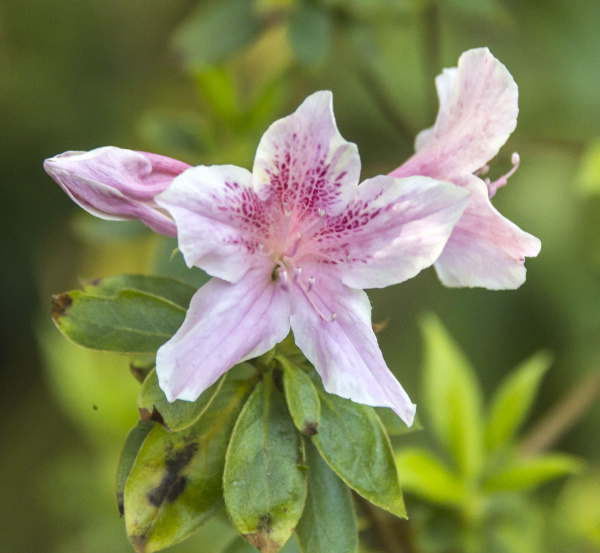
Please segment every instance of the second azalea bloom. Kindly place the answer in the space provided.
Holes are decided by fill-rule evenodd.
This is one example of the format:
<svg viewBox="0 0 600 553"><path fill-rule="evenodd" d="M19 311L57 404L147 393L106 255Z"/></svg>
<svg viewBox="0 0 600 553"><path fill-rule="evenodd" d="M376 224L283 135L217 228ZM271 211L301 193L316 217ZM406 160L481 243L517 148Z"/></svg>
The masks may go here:
<svg viewBox="0 0 600 553"><path fill-rule="evenodd" d="M188 265L200 267L214 277L193 296L183 327L157 351L157 369L160 385L170 401L177 399L194 400L234 364L266 353L293 331L295 342L322 377L326 390L361 403L392 408L409 426L414 419L415 407L386 365L371 326L371 305L363 289L384 287L407 280L438 259L471 194L453 184L422 176L399 179L383 175L359 183L360 161L356 146L344 140L335 125L331 92L317 92L306 99L295 113L272 124L260 141L252 172L235 166L197 166L182 173L154 201L171 215L176 224L179 246Z"/></svg>
<svg viewBox="0 0 600 553"><path fill-rule="evenodd" d="M508 71L485 47L467 51L460 57L457 68L446 69L435 79L440 105L438 116L433 127L421 132L416 139L416 154L389 175L397 177L424 175L452 182L471 192L471 199L435 266L441 281L448 286L477 286L493 289L515 289L525 281L524 258L537 256L541 246L539 239L525 232L500 214L490 202L498 187L503 186L519 164L518 155L513 154L513 170L493 183L488 179L483 180L476 175L496 154L516 127L518 111L518 87Z"/></svg>

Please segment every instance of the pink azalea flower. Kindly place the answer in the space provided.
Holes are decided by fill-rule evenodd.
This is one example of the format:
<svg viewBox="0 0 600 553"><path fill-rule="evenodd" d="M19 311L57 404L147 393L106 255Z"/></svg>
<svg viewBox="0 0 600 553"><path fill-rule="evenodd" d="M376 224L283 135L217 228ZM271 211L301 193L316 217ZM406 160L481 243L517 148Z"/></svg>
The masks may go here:
<svg viewBox="0 0 600 553"><path fill-rule="evenodd" d="M383 287L409 279L437 259L471 195L452 184L421 176L399 179L386 176L374 177L359 185L360 161L356 146L342 139L334 121L331 92L318 92L307 98L295 113L272 124L259 144L252 173L236 166L198 166L181 173L155 201L172 216L177 226L179 247L189 266L198 266L214 277L194 295L183 326L157 352L157 369L160 385L170 401L177 399L194 400L235 363L267 353L292 330L298 346L321 375L326 390L361 403L392 408L409 426L412 422L416 408L386 365L371 327L371 306L363 288Z"/></svg>
<svg viewBox="0 0 600 553"><path fill-rule="evenodd" d="M156 232L170 236L176 236L177 232L175 223L154 201L155 196L164 191L178 174L191 167L187 164L167 157L144 152L139 152L113 147L105 147L86 152L77 152L69 151L44 161L44 169L78 205L90 213L103 219L114 220L140 219L146 225Z"/></svg>
<svg viewBox="0 0 600 553"><path fill-rule="evenodd" d="M421 132L416 138L416 154L389 175L396 177L423 175L450 181L471 192L471 198L435 266L438 276L446 286L477 286L493 289L515 289L525 281L525 257L537 256L541 247L540 241L505 218L489 202L497 188L504 185L519 163L518 155L513 154L513 170L493 183L489 179L481 180L476 175L497 153L515 128L518 114L518 88L506 67L493 57L487 48L468 50L460 57L457 68L447 69L435 79L440 107L434 127Z"/></svg>

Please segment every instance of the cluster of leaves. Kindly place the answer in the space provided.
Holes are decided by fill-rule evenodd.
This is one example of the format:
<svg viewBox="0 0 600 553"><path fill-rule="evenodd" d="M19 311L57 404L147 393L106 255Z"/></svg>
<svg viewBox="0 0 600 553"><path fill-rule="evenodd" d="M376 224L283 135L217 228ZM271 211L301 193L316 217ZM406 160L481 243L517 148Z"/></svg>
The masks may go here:
<svg viewBox="0 0 600 553"><path fill-rule="evenodd" d="M126 440L118 471L116 497L135 551L151 553L182 541L224 506L236 531L258 550L269 553L278 551L294 533L301 552L352 553L358 549L358 532L350 488L365 499L399 517L406 517L399 481L388 434L375 409L326 393L318 376L289 339L267 355L232 368L194 402L168 402L158 384L152 360L157 348L174 334L182 322L195 288L167 277L129 275L84 282L82 289L54 297L53 319L64 335L84 347L133 355L132 370L142 383L137 401L141 419Z"/></svg>
<svg viewBox="0 0 600 553"><path fill-rule="evenodd" d="M404 448L395 455L402 485L405 491L456 516L449 532L432 532L429 524L439 524L439 519L431 509L419 520L413 520L413 524L422 524L422 537L430 543L421 547L427 551L445 551L456 547L465 551L520 551L531 553L540 550L541 536L535 534L538 513L528 500L525 492L553 479L579 471L581 464L578 459L564 454L531 452L517 443L517 436L533 404L543 376L552 363L548 352L539 352L515 368L500 385L487 408L483 404L481 391L470 363L437 319L432 316L424 321L425 350L426 354L423 377L423 405L428 426L441 450L436 453L425 447ZM436 535L439 541L430 542Z"/></svg>

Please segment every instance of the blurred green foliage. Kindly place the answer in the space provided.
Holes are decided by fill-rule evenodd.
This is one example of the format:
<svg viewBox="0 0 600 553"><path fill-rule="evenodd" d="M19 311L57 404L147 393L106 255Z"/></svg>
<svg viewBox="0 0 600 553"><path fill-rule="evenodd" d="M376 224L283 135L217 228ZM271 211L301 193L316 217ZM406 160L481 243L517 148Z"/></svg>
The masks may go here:
<svg viewBox="0 0 600 553"><path fill-rule="evenodd" d="M460 525L466 497L462 477L507 454L502 444L512 441L528 410L536 421L600 361L600 213L598 155L600 108L599 39L600 3L587 0L484 0L225 0L129 0L90 0L79 4L62 0L10 0L0 5L0 180L5 198L0 219L2 306L2 412L5 422L0 438L2 452L0 542L10 552L131 551L112 494L119 449L135 419L136 386L126 359L87 352L66 341L50 326L50 295L79 286L75 278L131 273L171 274L198 286L206 276L186 269L179 255L171 261L174 241L153 236L139 225L100 223L79 212L41 169L42 159L69 149L85 150L108 144L161 153L193 163L231 163L250 167L258 140L271 121L293 110L310 91L332 89L340 132L360 147L364 177L390 172L410 155L415 133L434 122L436 104L433 77L470 47L486 46L509 68L520 88L519 127L492 167L492 177L506 170L512 150L520 151L522 167L493 201L503 214L543 241L541 256L528 261L528 281L519 291L448 290L439 285L432 270L401 286L371 292L375 321L391 319L379 338L386 359L423 411L434 411L441 397L457 426L433 414L423 432L395 438L395 445L416 442L419 450L404 450L406 464L429 471L431 490L421 487L421 499L407 504L412 524L432 529L425 547L439 551ZM502 465L506 470L501 480L487 480L485 512L508 522L497 526L494 540L500 551L535 551L550 524L553 538L547 550L600 551L598 401L556 437L560 450L587 460L582 474L523 495L499 489L518 485L525 470L551 475L572 468L567 459L554 457L544 465ZM417 394L422 349L417 320L426 309L439 313L476 368L476 378L440 330L436 339L458 356L442 378L448 385L443 394L425 386ZM176 551L219 550L245 551L224 522L216 518ZM548 349L556 361L542 382L548 359L531 354ZM505 380L504 372L527 357L531 360ZM445 449L417 443L434 434ZM454 386L466 395L464 404L455 405ZM486 412L480 387L494 399ZM445 497L432 498L441 488L433 483L444 483ZM510 419L493 415L512 407ZM486 419L465 418L478 412L489 414Z"/></svg>

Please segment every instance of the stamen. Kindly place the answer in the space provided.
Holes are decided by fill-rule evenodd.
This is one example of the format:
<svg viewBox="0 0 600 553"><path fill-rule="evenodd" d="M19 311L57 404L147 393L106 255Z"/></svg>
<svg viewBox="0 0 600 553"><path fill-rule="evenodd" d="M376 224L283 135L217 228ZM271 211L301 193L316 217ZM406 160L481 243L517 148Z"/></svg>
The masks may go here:
<svg viewBox="0 0 600 553"><path fill-rule="evenodd" d="M478 176L482 176L488 173L490 169L490 168L489 164L486 164L476 171L475 171L474 175Z"/></svg>
<svg viewBox="0 0 600 553"><path fill-rule="evenodd" d="M308 278L308 284L307 293L310 293L316 281L314 277L312 276Z"/></svg>
<svg viewBox="0 0 600 553"><path fill-rule="evenodd" d="M301 276L301 269L302 268L298 267L294 269L294 275L293 279L296 283Z"/></svg>
<svg viewBox="0 0 600 553"><path fill-rule="evenodd" d="M520 157L518 153L514 152L511 157L511 161L513 168L509 172L493 182L488 178L484 179L484 181L488 188L488 197L491 198L493 197L498 189L499 188L506 185L510 177L515 173L518 168L520 164Z"/></svg>
<svg viewBox="0 0 600 553"><path fill-rule="evenodd" d="M337 313L332 313L331 318L331 322L335 321L335 320L337 317Z"/></svg>
<svg viewBox="0 0 600 553"><path fill-rule="evenodd" d="M279 283L281 287L285 292L289 291L288 282L288 277L286 269L279 271L278 275Z"/></svg>
<svg viewBox="0 0 600 553"><path fill-rule="evenodd" d="M324 209L320 208L319 210L318 208L318 214L320 218L324 217L325 213Z"/></svg>
<svg viewBox="0 0 600 553"><path fill-rule="evenodd" d="M314 283L314 279L315 278L311 277L308 279L309 283L309 288L306 288L301 280L297 280L297 285L304 294L306 298L311 305L322 319L327 322L332 322L335 317L333 316L327 317L323 312L316 304L310 294L310 290L311 290Z"/></svg>
<svg viewBox="0 0 600 553"><path fill-rule="evenodd" d="M293 257L297 254L300 243L302 240L302 235L298 232L296 236L298 238L295 242L292 247L292 251L288 253L284 254L286 257Z"/></svg>

